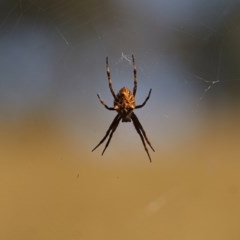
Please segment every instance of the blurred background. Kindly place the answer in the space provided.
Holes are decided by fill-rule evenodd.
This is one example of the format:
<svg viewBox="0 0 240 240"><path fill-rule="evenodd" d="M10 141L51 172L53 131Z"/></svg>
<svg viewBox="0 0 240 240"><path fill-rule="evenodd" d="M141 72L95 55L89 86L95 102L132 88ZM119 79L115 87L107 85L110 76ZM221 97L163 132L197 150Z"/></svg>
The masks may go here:
<svg viewBox="0 0 240 240"><path fill-rule="evenodd" d="M66 0L0 0L0 199L0 239L7 239L163 239L219 239L240 239L240 173L239 127L240 113L240 69L238 65L240 58L240 2L236 0L216 0L208 1L186 0L179 1L131 0L126 1ZM139 136L131 123L120 123L105 154L100 156L104 145L91 152L104 135L116 113L105 109L98 101L96 94L100 93L107 104L112 107L113 101L107 82L105 60L108 55L114 88L116 92L123 86L133 88L133 73L130 54L134 54L137 66L138 89L136 99L138 105L143 102L152 87L152 95L145 107L135 111L156 151L151 151L152 163L148 160Z"/></svg>

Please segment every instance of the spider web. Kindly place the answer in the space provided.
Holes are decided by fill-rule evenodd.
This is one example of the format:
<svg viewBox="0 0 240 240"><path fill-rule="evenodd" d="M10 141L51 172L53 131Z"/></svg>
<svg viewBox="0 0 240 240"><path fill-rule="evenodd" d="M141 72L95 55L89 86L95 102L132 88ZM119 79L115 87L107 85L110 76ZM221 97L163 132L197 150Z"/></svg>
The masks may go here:
<svg viewBox="0 0 240 240"><path fill-rule="evenodd" d="M78 136L87 135L91 138L96 135L79 126L89 124L89 119L99 118L97 123L95 119L90 121L94 131L101 132L106 128L106 121L110 122L113 115L101 108L96 97L96 93L100 93L108 105L112 105L112 98L107 85L105 67L105 56L109 57L111 71L115 92L123 86L128 86L131 90L133 83L131 56L133 52L137 61L138 89L136 101L141 103L151 87L153 89L151 99L145 108L140 110L138 114L142 120L162 134L160 142L166 142L165 123L171 128L181 119L186 122L185 126L178 125L178 129L188 129L192 111L199 112L199 108L207 108L213 104L220 105L232 96L232 92L226 87L238 79L238 70L231 71L237 57L231 57L229 53L234 54L234 45L231 40L239 26L239 22L236 16L239 8L238 1L192 1L188 0L171 3L164 1L159 2L149 1L146 6L145 1L115 1L109 2L64 0L56 1L19 0L17 1L1 1L0 30L1 34L0 39L0 68L2 76L0 83L0 108L3 113L2 118L15 119L30 114L34 111L47 111L57 115L59 119L66 123L70 121L72 131ZM159 139L160 134L156 134L155 140ZM159 121L164 123L159 127Z"/></svg>

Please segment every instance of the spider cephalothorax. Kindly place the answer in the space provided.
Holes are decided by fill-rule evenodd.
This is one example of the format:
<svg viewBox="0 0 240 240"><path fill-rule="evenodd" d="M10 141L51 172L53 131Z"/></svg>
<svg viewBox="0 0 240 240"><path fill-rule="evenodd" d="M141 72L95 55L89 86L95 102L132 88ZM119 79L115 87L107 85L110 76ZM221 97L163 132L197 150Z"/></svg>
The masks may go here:
<svg viewBox="0 0 240 240"><path fill-rule="evenodd" d="M151 88L148 95L144 102L140 105L136 106L135 101L135 97L137 89L137 80L136 76L137 74L135 60L132 54L133 67L134 77L134 82L133 93L126 87L121 88L117 95L114 92L110 75L110 71L108 63L108 58L106 58L106 64L109 87L114 99L114 107L108 107L101 98L99 94L97 95L101 103L109 110L113 110L117 111L117 115L114 119L102 140L99 143L92 151L93 151L104 142L107 137L109 136L108 140L102 153L102 156L109 144L113 134L117 128L120 121L125 122L133 122L135 128L140 137L146 152L147 152L150 161L151 163L151 158L146 145L145 140L154 152L155 151L147 137L145 132L142 126L137 117L133 111L135 109L142 108L146 103L150 97L151 93Z"/></svg>

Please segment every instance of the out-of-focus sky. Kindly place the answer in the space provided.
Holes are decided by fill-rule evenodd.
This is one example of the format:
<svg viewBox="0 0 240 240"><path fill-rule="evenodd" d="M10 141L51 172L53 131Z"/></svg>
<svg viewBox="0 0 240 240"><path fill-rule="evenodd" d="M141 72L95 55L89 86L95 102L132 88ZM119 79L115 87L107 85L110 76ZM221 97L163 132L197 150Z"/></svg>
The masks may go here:
<svg viewBox="0 0 240 240"><path fill-rule="evenodd" d="M240 5L238 0L198 1L194 0L172 1L141 1L131 0L127 1L23 0L2 1L0 6L0 184L2 191L0 201L0 239L7 239L201 239L240 239L240 232L237 225L240 219L240 209L238 205L240 198L239 159L239 127L240 73L239 69L240 43ZM116 93L122 86L133 87L133 73L130 54L134 54L137 66L138 91L136 97L137 104L142 103L152 87L152 95L144 108L135 111L155 149L155 154L149 149L152 159L150 164L139 137L131 123L120 123L105 154L101 156L104 144L92 153L91 149L100 141L116 114L105 109L96 98L98 92L109 106L114 103L107 83L105 59L108 55L114 89Z"/></svg>
<svg viewBox="0 0 240 240"><path fill-rule="evenodd" d="M135 54L138 70L138 78L139 86L136 100L140 103L144 100L150 88L153 89L151 99L143 111L139 111L140 117L145 124L152 127L148 129L155 141L165 144L167 137L171 138L166 145L172 145L172 134L169 134L169 129L174 129L174 138L183 132L195 131L195 119L191 120L203 109L216 108L223 111L238 103L239 99L238 41L238 1L219 1L203 2L186 0L181 2L155 1L106 1L99 3L95 1L22 1L2 1L1 6L0 71L1 69L0 95L1 120L16 123L34 114L51 114L65 129L81 139L83 135L90 138L90 142L85 142L87 147L97 135L105 129L113 117L113 113L108 113L99 103L95 95L99 92L108 104L112 105L112 97L107 86L105 67L105 56L109 57L113 82L116 92L125 85L132 89L133 79L131 61L131 53ZM82 127L87 124L90 128ZM99 120L97 124L95 118Z"/></svg>

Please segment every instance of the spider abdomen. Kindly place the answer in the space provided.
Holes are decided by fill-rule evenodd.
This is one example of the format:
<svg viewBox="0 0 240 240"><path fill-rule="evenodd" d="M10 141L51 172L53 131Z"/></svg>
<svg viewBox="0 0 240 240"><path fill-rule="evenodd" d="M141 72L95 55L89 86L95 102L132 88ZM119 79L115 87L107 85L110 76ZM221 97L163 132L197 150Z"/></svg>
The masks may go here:
<svg viewBox="0 0 240 240"><path fill-rule="evenodd" d="M124 88L121 88L117 95L115 100L114 101L114 108L121 114L123 123L124 122L131 122L131 114L133 110L135 107L135 98L131 91L126 87L122 87Z"/></svg>
<svg viewBox="0 0 240 240"><path fill-rule="evenodd" d="M115 100L114 101L114 107L117 111L117 109L123 110L134 109L135 107L135 98L133 94L131 92L127 87L122 87L124 88L121 88L117 95Z"/></svg>

